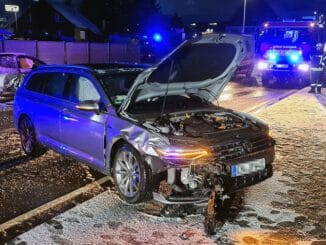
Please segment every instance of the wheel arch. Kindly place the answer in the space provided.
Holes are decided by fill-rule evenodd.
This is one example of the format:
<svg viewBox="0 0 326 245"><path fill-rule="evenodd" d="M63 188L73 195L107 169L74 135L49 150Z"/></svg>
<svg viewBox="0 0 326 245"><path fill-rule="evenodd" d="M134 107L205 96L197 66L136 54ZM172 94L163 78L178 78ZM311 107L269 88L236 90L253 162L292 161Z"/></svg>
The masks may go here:
<svg viewBox="0 0 326 245"><path fill-rule="evenodd" d="M114 158L119 148L125 144L126 144L134 149L138 153L141 158L143 162L149 166L151 173L152 171L152 165L150 164L146 161L145 160L142 153L135 147L129 142L125 139L124 138L120 138L115 141L110 149L109 153L107 169L111 176L112 174L113 164Z"/></svg>
<svg viewBox="0 0 326 245"><path fill-rule="evenodd" d="M111 147L109 153L108 165L107 167L110 174L111 176L112 174L112 170L114 158L116 153L120 147L124 144L128 144L130 145L125 139L121 138L119 138L119 139L115 141L113 145Z"/></svg>
<svg viewBox="0 0 326 245"><path fill-rule="evenodd" d="M20 124L23 119L25 118L29 118L31 121L31 118L28 114L24 113L23 113L19 115L17 122L17 129L19 129Z"/></svg>

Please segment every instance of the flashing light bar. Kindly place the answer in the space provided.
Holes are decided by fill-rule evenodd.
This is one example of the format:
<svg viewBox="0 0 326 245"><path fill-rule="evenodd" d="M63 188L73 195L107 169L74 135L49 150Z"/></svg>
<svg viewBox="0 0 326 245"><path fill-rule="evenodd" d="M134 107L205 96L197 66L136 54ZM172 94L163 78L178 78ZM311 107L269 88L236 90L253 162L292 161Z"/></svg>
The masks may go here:
<svg viewBox="0 0 326 245"><path fill-rule="evenodd" d="M301 28L313 28L316 26L316 22L312 21L291 21L285 22L287 21L281 22L283 21L279 21L275 22L267 22L263 24L264 28L282 28L286 27Z"/></svg>

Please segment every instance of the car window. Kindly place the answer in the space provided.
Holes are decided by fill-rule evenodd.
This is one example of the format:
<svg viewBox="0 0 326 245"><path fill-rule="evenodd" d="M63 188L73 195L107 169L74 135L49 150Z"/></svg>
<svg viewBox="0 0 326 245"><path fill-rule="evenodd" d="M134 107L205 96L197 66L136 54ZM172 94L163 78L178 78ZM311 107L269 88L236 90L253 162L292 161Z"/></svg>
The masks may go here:
<svg viewBox="0 0 326 245"><path fill-rule="evenodd" d="M134 82L140 72L122 72L118 73L106 73L99 75L99 81L100 81L105 92L108 96L110 98L111 102L114 106L118 107L121 105Z"/></svg>
<svg viewBox="0 0 326 245"><path fill-rule="evenodd" d="M52 72L50 73L43 73L46 74L45 80L46 78L46 85L45 83L44 93L50 96L51 96L63 99L67 98L66 93L65 87L67 82L70 77L70 75L66 73L60 72Z"/></svg>
<svg viewBox="0 0 326 245"><path fill-rule="evenodd" d="M10 55L1 55L0 58L0 67L7 68L17 68L17 63L15 57L16 56Z"/></svg>
<svg viewBox="0 0 326 245"><path fill-rule="evenodd" d="M32 76L28 81L25 87L27 89L31 91L36 92L42 93L43 91L44 85L45 85L49 75L48 73L39 73L32 75Z"/></svg>
<svg viewBox="0 0 326 245"><path fill-rule="evenodd" d="M75 75L74 74L73 82L73 86L69 86L71 87L69 95L69 100L76 103L85 101L89 100L96 101L100 101L100 95L95 87L91 81L87 78L83 76Z"/></svg>

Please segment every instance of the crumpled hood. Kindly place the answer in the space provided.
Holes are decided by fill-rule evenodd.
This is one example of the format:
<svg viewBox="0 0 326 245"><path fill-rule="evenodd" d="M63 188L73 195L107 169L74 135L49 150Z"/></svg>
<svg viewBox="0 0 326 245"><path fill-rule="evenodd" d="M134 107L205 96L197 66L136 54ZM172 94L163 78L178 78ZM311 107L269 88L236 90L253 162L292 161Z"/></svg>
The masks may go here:
<svg viewBox="0 0 326 245"><path fill-rule="evenodd" d="M126 109L128 105L134 102L145 101L150 98L164 96L174 95L193 94L209 102L213 102L217 100L238 66L249 50L249 43L246 37L240 35L226 34L209 34L196 39L187 41L182 44L153 67L148 69L139 75L127 96L121 108Z"/></svg>

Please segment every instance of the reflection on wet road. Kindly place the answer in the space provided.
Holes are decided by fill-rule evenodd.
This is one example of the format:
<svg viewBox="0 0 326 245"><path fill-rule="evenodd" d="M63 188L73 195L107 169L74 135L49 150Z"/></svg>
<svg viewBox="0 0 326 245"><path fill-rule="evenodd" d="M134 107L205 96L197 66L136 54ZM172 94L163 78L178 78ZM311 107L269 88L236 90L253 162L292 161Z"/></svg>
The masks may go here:
<svg viewBox="0 0 326 245"><path fill-rule="evenodd" d="M240 84L234 82L228 84L221 95L218 101L220 106L236 110L238 111L249 112L267 103L274 103L283 98L298 90L274 89L270 89L262 87L256 86L246 87Z"/></svg>

